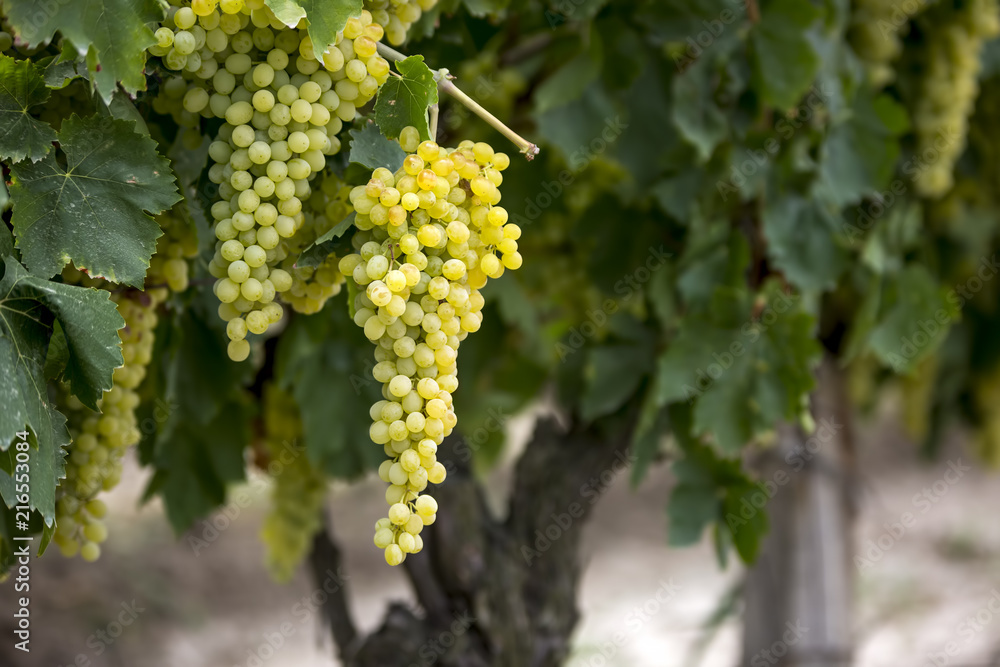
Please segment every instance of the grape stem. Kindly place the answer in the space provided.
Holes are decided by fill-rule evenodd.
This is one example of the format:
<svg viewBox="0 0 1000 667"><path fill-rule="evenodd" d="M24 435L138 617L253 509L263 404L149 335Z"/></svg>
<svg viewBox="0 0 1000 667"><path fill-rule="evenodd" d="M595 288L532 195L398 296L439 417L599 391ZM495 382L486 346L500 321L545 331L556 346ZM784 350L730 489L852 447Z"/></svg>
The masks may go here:
<svg viewBox="0 0 1000 667"><path fill-rule="evenodd" d="M436 141L437 139L438 124L439 118L439 105L436 103L429 106L429 134L432 141Z"/></svg>
<svg viewBox="0 0 1000 667"><path fill-rule="evenodd" d="M434 70L434 77L438 85L439 90L455 98L515 144L526 159L531 160L539 153L539 148L519 135L456 86L452 81L453 77L447 69ZM377 47L380 55L395 62L405 60L407 56L382 43L378 43ZM431 131L432 136L436 136L436 126Z"/></svg>

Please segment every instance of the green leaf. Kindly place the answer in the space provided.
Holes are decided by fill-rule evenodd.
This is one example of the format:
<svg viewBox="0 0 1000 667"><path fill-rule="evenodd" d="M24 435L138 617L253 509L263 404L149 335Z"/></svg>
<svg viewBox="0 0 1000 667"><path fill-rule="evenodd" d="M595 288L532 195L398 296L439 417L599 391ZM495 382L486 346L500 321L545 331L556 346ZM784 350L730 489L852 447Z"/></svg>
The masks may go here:
<svg viewBox="0 0 1000 667"><path fill-rule="evenodd" d="M336 34L344 28L348 19L352 17L359 17L363 8L363 0L266 0L266 5L271 8L277 18L286 25L294 28L304 17L307 22L307 29L317 55L324 53L336 40Z"/></svg>
<svg viewBox="0 0 1000 667"><path fill-rule="evenodd" d="M543 113L548 110L580 98L586 89L600 75L601 55L599 39L596 44L592 44L572 58L539 86L534 95L536 113ZM598 34L592 31L592 35Z"/></svg>
<svg viewBox="0 0 1000 667"><path fill-rule="evenodd" d="M672 121L686 141L695 147L701 162L706 162L711 156L715 148L728 134L728 126L726 116L714 101L716 75L709 58L701 58L681 74L673 78L672 87L673 100L672 111Z"/></svg>
<svg viewBox="0 0 1000 667"><path fill-rule="evenodd" d="M662 439L668 434L670 423L668 411L659 407L657 403L656 390L655 384L648 388L643 399L637 424L630 448L634 457L630 477L630 482L633 489L637 487L644 477L649 467L659 452Z"/></svg>
<svg viewBox="0 0 1000 667"><path fill-rule="evenodd" d="M57 31L77 48L86 53L91 79L107 103L110 99L119 81L131 95L145 88L145 48L157 43L149 26L163 19L165 6L154 0L81 0L55 5L41 5L34 0L7 0L5 4L6 16L16 34L29 43L32 47L52 39Z"/></svg>
<svg viewBox="0 0 1000 667"><path fill-rule="evenodd" d="M37 67L29 60L16 60L5 55L0 55L0 157L17 162L27 157L35 162L50 152L57 133L46 123L29 116L28 109L47 100L50 93Z"/></svg>
<svg viewBox="0 0 1000 667"><path fill-rule="evenodd" d="M0 224L0 258L10 256L14 254L14 241L12 233L6 223ZM6 186L0 183L0 194L6 194ZM0 209L4 208L0 205Z"/></svg>
<svg viewBox="0 0 1000 667"><path fill-rule="evenodd" d="M805 291L831 289L848 264L847 252L837 244L835 222L830 214L817 202L790 195L770 202L762 214L763 231L767 242L767 250L775 265L793 285Z"/></svg>
<svg viewBox="0 0 1000 667"><path fill-rule="evenodd" d="M653 357L652 340L648 342L628 345L620 344L604 345L588 348L588 361L584 372L586 385L581 399L580 410L582 418L589 421L610 414L622 406L634 393L650 368Z"/></svg>
<svg viewBox="0 0 1000 667"><path fill-rule="evenodd" d="M752 563L758 555L761 541L768 531L769 525L765 509L752 504L751 497L764 492L754 484L746 483L729 487L726 491L722 510L725 516L725 521L732 535L733 544L744 563Z"/></svg>
<svg viewBox="0 0 1000 667"><path fill-rule="evenodd" d="M891 367L898 373L903 374L911 372L921 360L938 348L945 339L952 323L958 319L959 313L956 307L957 294L951 293L956 299L947 299L945 291L924 266L912 263L883 286L881 307L877 324L868 336L869 347L884 364Z"/></svg>
<svg viewBox="0 0 1000 667"><path fill-rule="evenodd" d="M438 102L437 84L433 73L424 62L423 56L415 55L394 63L401 77L390 76L380 89L374 107L375 121L384 136L390 139L397 138L404 127L413 126L418 129L421 139L426 140L430 138L428 115L428 107Z"/></svg>
<svg viewBox="0 0 1000 667"><path fill-rule="evenodd" d="M352 478L376 466L384 456L381 449L370 441L367 435L370 422L367 412L373 402L381 397L381 385L371 377L371 364L356 352L364 347L364 337L359 328L342 316L347 309L343 293L317 315L293 319L279 341L275 366L275 378L280 387L292 393L300 407L307 454L316 467L336 478Z"/></svg>
<svg viewBox="0 0 1000 667"><path fill-rule="evenodd" d="M146 497L155 492L162 496L170 524L178 533L225 501L227 485L244 477L243 452L251 437L249 426L253 411L242 390L250 366L229 361L226 352L226 337L215 313L210 311L207 298L194 307L182 309L174 321L157 330L157 335L166 334L168 341L157 341L163 351L155 357L163 364L157 393L160 397L151 408L147 421L158 426L150 446L142 451L144 463L153 463L155 473L146 491Z"/></svg>
<svg viewBox="0 0 1000 667"><path fill-rule="evenodd" d="M353 129L348 132L352 140L349 161L355 163L361 164L373 170L380 167L386 168L393 172L397 171L402 165L406 155L398 142L388 139L379 132L378 126L373 123L366 123L361 130Z"/></svg>
<svg viewBox="0 0 1000 667"><path fill-rule="evenodd" d="M356 217L356 212L352 212L343 220L318 238L303 250L294 266L311 267L317 267L324 262L339 244L339 241L353 225Z"/></svg>
<svg viewBox="0 0 1000 667"><path fill-rule="evenodd" d="M53 520L56 480L62 476L64 448L70 442L64 419L49 399L45 371L47 352L54 325L58 321L65 336L69 353L66 370L73 391L92 408L104 390L110 389L113 369L123 363L116 332L124 324L107 292L50 282L29 274L10 256L4 259L4 274L0 284L0 406L0 449L8 459L0 468L13 472L13 451L8 450L17 433L29 428L34 435L30 461L31 474L30 505L41 512L47 523ZM0 474L0 492L8 506L14 505L12 480Z"/></svg>
<svg viewBox="0 0 1000 667"><path fill-rule="evenodd" d="M19 163L11 167L12 179L11 196L14 206L12 222L25 263L32 272L48 277L58 273L70 260L93 275L134 286L141 286L161 229L145 211L155 214L169 208L180 198L168 162L158 154L153 140L134 133L130 122L94 116L84 119L73 116L63 123L59 137L61 151L65 153L67 167L63 168L53 152L37 163Z"/></svg>
<svg viewBox="0 0 1000 667"><path fill-rule="evenodd" d="M820 65L820 61L806 31L822 13L811 3L798 0L773 0L762 5L760 21L754 26L750 36L752 69L755 86L766 104L785 110L794 106L811 85Z"/></svg>
<svg viewBox="0 0 1000 667"><path fill-rule="evenodd" d="M902 107L884 95L874 101L866 95L859 95L847 120L833 126L821 148L819 177L815 187L816 193L837 208L857 204L862 198L886 187L893 173L899 153L897 135L906 129L893 118L902 112Z"/></svg>
<svg viewBox="0 0 1000 667"><path fill-rule="evenodd" d="M659 405L685 401L694 404L694 435L712 433L722 451L735 452L759 433L769 429L780 419L793 419L797 414L803 397L813 386L812 366L820 351L814 336L814 319L802 310L801 298L785 294L772 282L762 294L762 302L754 312L747 298L718 299L709 312L687 318L673 342L660 358L657 372Z"/></svg>

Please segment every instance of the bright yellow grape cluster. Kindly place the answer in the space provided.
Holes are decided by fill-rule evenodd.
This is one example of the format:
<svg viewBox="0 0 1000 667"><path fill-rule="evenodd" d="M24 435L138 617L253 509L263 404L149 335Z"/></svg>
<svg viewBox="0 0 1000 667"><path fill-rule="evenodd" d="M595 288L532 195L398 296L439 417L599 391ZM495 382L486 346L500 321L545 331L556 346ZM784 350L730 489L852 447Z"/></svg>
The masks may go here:
<svg viewBox="0 0 1000 667"><path fill-rule="evenodd" d="M272 384L267 384L263 397L263 416L265 431L265 444L271 463L270 471L273 478L272 506L264 521L261 531L261 538L267 549L267 566L277 581L286 581L290 579L298 565L309 552L312 538L321 526L323 504L326 498L327 484L325 474L313 467L301 446L302 426L298 408L293 398Z"/></svg>
<svg viewBox="0 0 1000 667"><path fill-rule="evenodd" d="M428 11L437 4L437 0L367 0L364 4L366 10L370 12L377 23L385 27L386 38L392 45L399 45L405 42L409 28L414 23L419 20L423 12Z"/></svg>
<svg viewBox="0 0 1000 667"><path fill-rule="evenodd" d="M442 148L432 141L420 142L418 131L410 126L402 131L399 142L408 154L399 170L376 169L367 185L355 187L350 194L359 230L351 240L357 252L340 260L340 270L358 285L354 321L376 345L373 377L383 384L383 400L372 405L370 438L383 447L388 459L380 466L379 475L389 486L386 493L389 514L376 524L375 545L385 550L386 561L393 566L422 549L421 529L435 520L437 504L429 495L421 495L429 483L442 483L447 472L436 456L438 446L457 424L451 395L458 388L457 358L460 342L481 327L484 300L479 291L489 279L520 267L522 260L517 248L519 226L507 222L507 212L499 204L503 170L509 165L509 157L484 143L463 142L455 149Z"/></svg>

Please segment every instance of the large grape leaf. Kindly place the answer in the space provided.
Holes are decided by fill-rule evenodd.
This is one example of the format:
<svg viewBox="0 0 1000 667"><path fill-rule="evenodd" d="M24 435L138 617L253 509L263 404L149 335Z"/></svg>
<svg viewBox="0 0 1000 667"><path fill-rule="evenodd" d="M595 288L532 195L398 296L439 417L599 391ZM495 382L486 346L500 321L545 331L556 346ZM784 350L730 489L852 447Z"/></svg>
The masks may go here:
<svg viewBox="0 0 1000 667"><path fill-rule="evenodd" d="M56 479L62 474L63 447L69 443L64 417L56 411L49 398L44 371L49 342L56 320L60 325L68 347L66 375L74 392L92 408L104 390L110 389L113 369L123 363L117 332L124 324L107 292L51 282L30 274L10 256L4 259L4 275L0 283L0 406L0 452L8 449L18 433L30 427L37 447L31 454L31 504L40 510L47 521L53 518ZM14 504L8 480L0 479L0 492L8 505ZM13 471L7 460L0 463L0 470Z"/></svg>
<svg viewBox="0 0 1000 667"><path fill-rule="evenodd" d="M798 0L772 0L762 5L760 21L755 25L750 37L753 74L754 82L765 103L783 110L793 107L810 86L821 64L807 30L820 15L820 11L811 3Z"/></svg>
<svg viewBox="0 0 1000 667"><path fill-rule="evenodd" d="M12 179L11 196L14 206L12 222L25 263L32 272L48 277L58 273L70 260L93 275L135 286L141 286L161 228L145 211L155 214L169 208L180 198L168 162L158 154L154 140L134 133L132 122L94 116L83 119L73 116L63 123L59 136L60 148L66 157L66 169L52 152L38 163L22 162L11 167Z"/></svg>
<svg viewBox="0 0 1000 667"><path fill-rule="evenodd" d="M277 18L290 27L295 27L303 17L307 22L307 29L317 56L323 53L335 42L337 33L342 30L350 17L360 16L363 6L362 0L266 0L267 6L271 8Z"/></svg>
<svg viewBox="0 0 1000 667"><path fill-rule="evenodd" d="M868 347L883 364L892 368L898 373L910 373L921 360L934 351L944 342L950 328L960 317L958 307L965 300L955 291L947 292L923 265L911 264L892 277L875 277L864 304L872 303L870 315L877 311L877 316L860 320L854 325L858 330L852 332L853 348L861 340L866 340Z"/></svg>
<svg viewBox="0 0 1000 667"><path fill-rule="evenodd" d="M52 149L52 142L56 140L56 133L49 125L30 116L28 108L45 102L50 94L40 71L30 60L16 60L5 55L0 55L0 157L17 162L27 157L36 162Z"/></svg>
<svg viewBox="0 0 1000 667"><path fill-rule="evenodd" d="M715 148L726 136L728 132L727 118L714 100L716 75L712 62L707 58L702 58L673 79L672 88L673 95L672 120L686 141L693 145L697 150L700 162L705 162L710 158Z"/></svg>
<svg viewBox="0 0 1000 667"><path fill-rule="evenodd" d="M848 264L846 251L838 245L836 235L836 220L819 202L792 195L771 200L761 216L769 256L790 282L802 290L818 290L831 288Z"/></svg>
<svg viewBox="0 0 1000 667"><path fill-rule="evenodd" d="M851 115L845 120L833 125L821 149L819 177L815 186L815 193L836 207L858 204L861 199L888 186L899 154L898 135L907 130L906 113L903 107L885 95L873 100L867 95L859 94L854 101Z"/></svg>
<svg viewBox="0 0 1000 667"><path fill-rule="evenodd" d="M413 126L417 128L422 139L426 140L430 138L428 118L428 107L438 102L438 92L434 74L424 62L423 56L415 55L394 63L401 76L389 78L379 90L374 109L376 123L384 136L391 139L398 137L401 130L407 126Z"/></svg>
<svg viewBox="0 0 1000 667"><path fill-rule="evenodd" d="M40 2L34 0L6 0L4 9L8 20L16 34L33 46L46 42L58 31L86 55L92 80L107 103L120 81L130 94L145 89L144 65L146 48L156 43L149 25L163 18L165 6L156 0L83 0Z"/></svg>
<svg viewBox="0 0 1000 667"><path fill-rule="evenodd" d="M693 433L699 435L711 432L722 451L735 452L760 432L770 429L778 420L795 418L801 405L801 399L813 386L812 366L820 352L814 337L814 319L802 309L801 297L786 294L772 282L765 289L756 305L746 296L717 295L711 310L688 318L671 344L660 358L657 374L659 405L685 401L694 404Z"/></svg>

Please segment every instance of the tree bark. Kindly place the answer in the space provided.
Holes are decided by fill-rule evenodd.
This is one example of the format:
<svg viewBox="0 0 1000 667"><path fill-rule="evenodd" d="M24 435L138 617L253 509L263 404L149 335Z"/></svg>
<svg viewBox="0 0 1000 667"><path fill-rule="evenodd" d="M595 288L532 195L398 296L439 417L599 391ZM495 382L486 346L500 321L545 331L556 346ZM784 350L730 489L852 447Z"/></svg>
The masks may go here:
<svg viewBox="0 0 1000 667"><path fill-rule="evenodd" d="M817 428L808 438L797 425L782 424L778 430L778 446L762 455L756 466L762 480L775 482L780 500L768 504L770 531L763 541L760 556L748 574L745 589L744 637L741 666L772 665L782 667L844 667L851 664L853 649L851 622L853 571L853 453L847 404L842 375L833 360L827 358L818 370L817 388L813 396L813 410Z"/></svg>
<svg viewBox="0 0 1000 667"><path fill-rule="evenodd" d="M433 492L441 508L436 522L423 530L424 551L403 563L419 602L419 612L399 603L391 605L380 628L366 637L358 637L343 597L333 596L324 609L345 667L405 667L436 664L446 667L553 667L563 664L570 651L570 637L579 618L577 592L581 571L579 545L583 526L604 483L602 473L619 470L627 461L628 431L613 439L577 423L564 431L550 417L537 422L533 437L517 464L506 518L500 520L489 512L482 489L469 470L469 448L456 438L447 438L438 454L449 470L448 480ZM317 580L340 558L328 532L322 532L311 560Z"/></svg>

